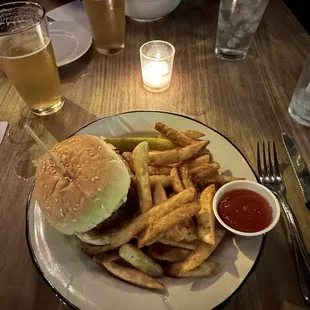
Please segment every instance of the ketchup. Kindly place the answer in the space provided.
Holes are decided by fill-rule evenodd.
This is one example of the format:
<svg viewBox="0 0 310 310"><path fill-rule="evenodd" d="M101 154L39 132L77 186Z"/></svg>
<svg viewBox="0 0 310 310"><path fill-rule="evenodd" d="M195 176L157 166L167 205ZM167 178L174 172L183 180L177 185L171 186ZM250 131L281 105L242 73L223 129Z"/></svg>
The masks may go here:
<svg viewBox="0 0 310 310"><path fill-rule="evenodd" d="M257 193L253 191L245 189L237 189L226 192L223 196L219 204L218 211L220 217L227 225L236 230L244 232L255 232L260 231L264 229L269 226L272 221L272 209L267 200Z"/></svg>

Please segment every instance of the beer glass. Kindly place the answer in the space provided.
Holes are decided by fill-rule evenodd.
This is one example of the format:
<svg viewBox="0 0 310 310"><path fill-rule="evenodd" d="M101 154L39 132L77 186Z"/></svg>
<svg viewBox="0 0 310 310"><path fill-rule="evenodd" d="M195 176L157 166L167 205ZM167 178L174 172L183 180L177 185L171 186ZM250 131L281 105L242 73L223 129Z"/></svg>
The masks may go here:
<svg viewBox="0 0 310 310"><path fill-rule="evenodd" d="M107 55L115 54L123 50L125 46L125 0L83 0L84 7L90 23L95 45L97 51L102 54Z"/></svg>
<svg viewBox="0 0 310 310"><path fill-rule="evenodd" d="M33 113L40 116L47 115L57 112L63 106L64 102L61 92L61 86L58 71L52 46L48 31L46 18L44 8L38 4L30 2L23 1L19 2L13 2L0 5L0 66L4 71L9 79L14 85L21 97L30 108Z"/></svg>

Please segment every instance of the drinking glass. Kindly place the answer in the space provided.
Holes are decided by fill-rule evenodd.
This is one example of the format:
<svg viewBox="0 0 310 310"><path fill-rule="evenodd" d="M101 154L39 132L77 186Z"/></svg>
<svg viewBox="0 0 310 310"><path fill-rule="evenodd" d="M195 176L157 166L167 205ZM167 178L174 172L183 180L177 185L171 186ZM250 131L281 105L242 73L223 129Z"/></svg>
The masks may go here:
<svg viewBox="0 0 310 310"><path fill-rule="evenodd" d="M291 100L288 110L289 114L294 120L303 125L310 127L310 54L306 61L299 79L294 93Z"/></svg>
<svg viewBox="0 0 310 310"><path fill-rule="evenodd" d="M34 114L41 116L51 114L56 112L63 107L64 101L61 92L61 85L55 58L47 26L47 22L44 8L38 4L30 2L23 1L19 2L13 2L0 5L0 66L4 71L9 79L14 85L19 94Z"/></svg>
<svg viewBox="0 0 310 310"><path fill-rule="evenodd" d="M107 55L115 54L123 50L125 46L125 0L83 0L84 7L90 23L95 45L97 51L102 54Z"/></svg>
<svg viewBox="0 0 310 310"><path fill-rule="evenodd" d="M266 8L269 0L221 0L218 19L218 25L216 37L216 43L215 54L220 58L230 60L238 60L246 57L252 39L259 25Z"/></svg>

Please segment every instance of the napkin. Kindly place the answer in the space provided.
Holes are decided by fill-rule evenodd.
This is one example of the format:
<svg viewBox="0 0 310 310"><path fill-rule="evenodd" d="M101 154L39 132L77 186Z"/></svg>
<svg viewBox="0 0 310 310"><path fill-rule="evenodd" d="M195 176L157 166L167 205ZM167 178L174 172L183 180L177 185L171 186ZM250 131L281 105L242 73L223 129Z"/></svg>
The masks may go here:
<svg viewBox="0 0 310 310"><path fill-rule="evenodd" d="M78 0L76 0L52 10L47 13L47 16L56 21L72 21L89 30L91 30L89 22L83 6L82 2Z"/></svg>
<svg viewBox="0 0 310 310"><path fill-rule="evenodd" d="M1 121L0 124L0 146L1 144L1 143L4 137L8 124L9 123L5 121Z"/></svg>

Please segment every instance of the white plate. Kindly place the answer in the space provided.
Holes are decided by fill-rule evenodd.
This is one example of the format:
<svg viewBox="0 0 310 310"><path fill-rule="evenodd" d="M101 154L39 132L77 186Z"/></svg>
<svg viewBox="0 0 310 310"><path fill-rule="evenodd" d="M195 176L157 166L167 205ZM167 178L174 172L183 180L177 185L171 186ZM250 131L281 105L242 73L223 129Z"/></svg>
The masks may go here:
<svg viewBox="0 0 310 310"><path fill-rule="evenodd" d="M54 21L48 23L48 27L54 51L56 59L57 66L60 67L70 63L76 60L86 53L90 47L92 43L92 36L88 30L73 22L65 21Z"/></svg>
<svg viewBox="0 0 310 310"><path fill-rule="evenodd" d="M161 294L139 288L116 279L87 257L77 248L75 238L63 235L52 228L45 222L44 217L30 192L27 214L27 238L30 252L39 271L61 299L75 308L85 310L119 310L124 309L147 310L186 310L190 309L201 310L212 309L226 300L235 292L249 274L257 259L263 244L263 236L246 238L231 236L223 242L212 256L221 263L221 273L214 277L201 279L179 279L165 278L161 280L167 287L167 294ZM211 142L209 147L214 157L221 165L224 170L230 170L236 176L256 181L255 175L241 153L223 136L214 130L199 122L184 116L163 112L137 111L104 118L96 121L81 129L77 134L85 133L110 137L129 135L154 134L154 125L158 120L176 128L200 130Z"/></svg>

